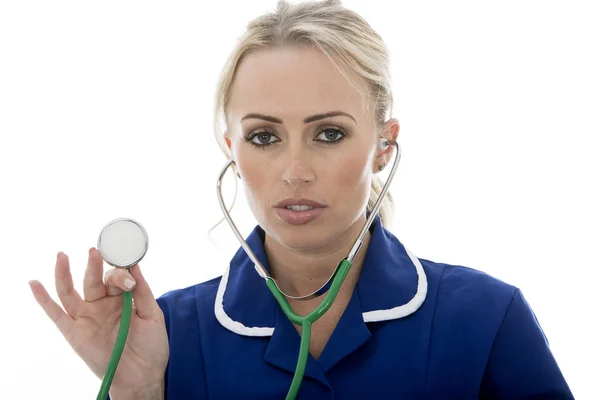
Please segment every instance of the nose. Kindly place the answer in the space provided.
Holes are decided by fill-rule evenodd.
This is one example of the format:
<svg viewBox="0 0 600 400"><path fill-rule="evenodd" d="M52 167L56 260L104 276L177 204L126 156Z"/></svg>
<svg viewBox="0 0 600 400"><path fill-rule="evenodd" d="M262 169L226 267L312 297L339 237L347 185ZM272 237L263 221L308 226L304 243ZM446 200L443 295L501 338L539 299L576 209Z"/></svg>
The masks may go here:
<svg viewBox="0 0 600 400"><path fill-rule="evenodd" d="M309 184L315 180L314 170L311 165L310 158L308 151L301 149L292 150L290 157L284 162L286 163L282 173L282 179L295 189L303 185Z"/></svg>

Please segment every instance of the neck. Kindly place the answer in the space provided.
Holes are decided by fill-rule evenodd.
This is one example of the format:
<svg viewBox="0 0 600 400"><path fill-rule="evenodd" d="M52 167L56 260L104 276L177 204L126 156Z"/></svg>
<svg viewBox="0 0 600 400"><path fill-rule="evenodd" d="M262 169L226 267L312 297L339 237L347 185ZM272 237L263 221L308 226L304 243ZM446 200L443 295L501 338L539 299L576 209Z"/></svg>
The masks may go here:
<svg viewBox="0 0 600 400"><path fill-rule="evenodd" d="M291 295L302 296L314 292L323 286L333 273L341 260L347 256L366 220L364 216L356 221L346 232L325 247L317 249L304 250L290 249L275 241L266 234L265 239L265 249L269 262L271 275L276 281L282 291ZM370 238L370 232L367 232L360 249L353 260L351 268L341 288L352 291L358 279Z"/></svg>

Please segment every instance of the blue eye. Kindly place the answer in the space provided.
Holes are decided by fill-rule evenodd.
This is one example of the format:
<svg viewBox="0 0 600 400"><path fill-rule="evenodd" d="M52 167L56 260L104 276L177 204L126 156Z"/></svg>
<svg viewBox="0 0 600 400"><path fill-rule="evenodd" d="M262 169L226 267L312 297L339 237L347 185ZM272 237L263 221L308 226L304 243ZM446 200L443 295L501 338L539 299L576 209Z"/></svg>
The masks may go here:
<svg viewBox="0 0 600 400"><path fill-rule="evenodd" d="M272 144L282 141L274 134L267 131L261 131L257 132L251 133L244 138L249 143L258 148L265 148L271 146ZM345 138L347 134L342 129L334 127L328 127L321 130L321 131L314 140L318 142L324 143L329 145L333 145L338 143Z"/></svg>
<svg viewBox="0 0 600 400"><path fill-rule="evenodd" d="M247 141L257 147L262 148L269 146L273 143L280 141L275 135L271 133L266 131L258 132L250 134L246 137L246 141Z"/></svg>
<svg viewBox="0 0 600 400"><path fill-rule="evenodd" d="M332 145L337 143L341 141L346 135L342 129L329 127L322 130L320 134L318 135L316 140ZM317 138L321 137L324 139L319 139Z"/></svg>

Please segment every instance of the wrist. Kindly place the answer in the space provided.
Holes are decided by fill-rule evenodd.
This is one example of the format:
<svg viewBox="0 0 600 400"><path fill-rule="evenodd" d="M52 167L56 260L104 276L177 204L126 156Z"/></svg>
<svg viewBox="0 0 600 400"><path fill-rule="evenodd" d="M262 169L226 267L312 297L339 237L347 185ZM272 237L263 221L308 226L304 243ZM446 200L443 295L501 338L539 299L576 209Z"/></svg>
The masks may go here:
<svg viewBox="0 0 600 400"><path fill-rule="evenodd" d="M109 394L111 400L164 400L164 385L162 381L159 385L153 385L145 386L140 388L122 389L118 389L110 390Z"/></svg>

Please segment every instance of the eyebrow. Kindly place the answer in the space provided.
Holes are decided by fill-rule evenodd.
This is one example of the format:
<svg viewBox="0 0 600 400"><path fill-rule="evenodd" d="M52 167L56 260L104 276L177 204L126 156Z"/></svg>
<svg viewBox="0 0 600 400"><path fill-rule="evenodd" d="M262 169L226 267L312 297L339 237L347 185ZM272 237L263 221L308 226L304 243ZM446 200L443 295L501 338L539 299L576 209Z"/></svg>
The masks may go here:
<svg viewBox="0 0 600 400"><path fill-rule="evenodd" d="M356 120L349 114L342 111L333 111L331 112L323 113L310 116L304 119L303 123L308 123L323 119L330 117L339 116L345 116L351 118L356 124ZM249 113L242 118L241 121L248 119L260 119L275 123L282 124L283 122L281 119L271 116L261 114L257 113Z"/></svg>

